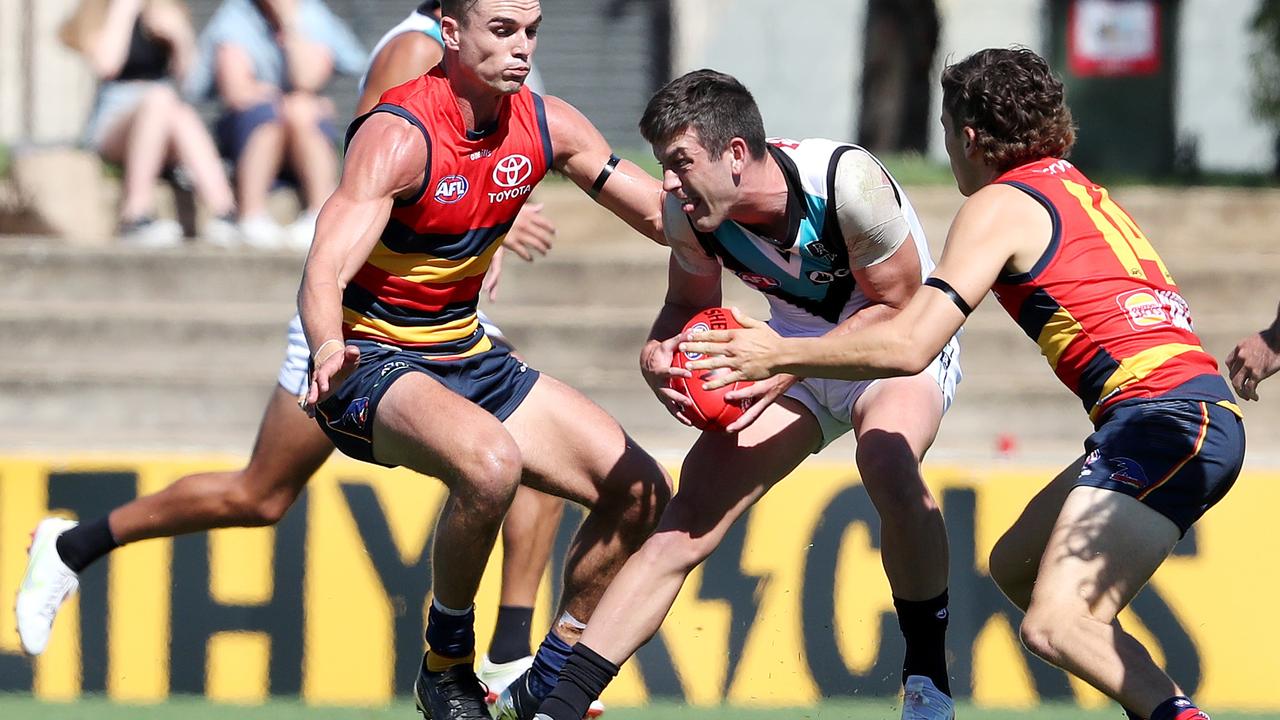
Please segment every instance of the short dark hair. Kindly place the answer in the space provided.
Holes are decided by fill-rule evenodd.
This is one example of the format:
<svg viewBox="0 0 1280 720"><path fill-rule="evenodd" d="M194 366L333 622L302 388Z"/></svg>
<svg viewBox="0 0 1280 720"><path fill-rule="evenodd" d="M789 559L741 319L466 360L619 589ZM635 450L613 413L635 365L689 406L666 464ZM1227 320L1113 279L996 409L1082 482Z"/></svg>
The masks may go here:
<svg viewBox="0 0 1280 720"><path fill-rule="evenodd" d="M691 129L697 133L702 144L710 153L718 155L726 150L733 138L740 137L745 141L753 158L762 158L766 151L766 138L761 115L752 95L745 86L732 76L706 68L688 73L668 83L651 98L639 123L640 131L645 140L655 145L669 141L682 132Z"/></svg>
<svg viewBox="0 0 1280 720"><path fill-rule="evenodd" d="M956 130L968 126L975 131L977 143L988 163L1002 171L1045 157L1066 158L1075 143L1075 126L1065 99L1063 84L1053 73L1044 59L1029 49L1015 47L1006 49L992 48L982 50L946 67L942 73L943 107L953 122Z"/></svg>
<svg viewBox="0 0 1280 720"><path fill-rule="evenodd" d="M460 25L465 24L466 13L473 8L480 0L440 0L439 4L442 16L447 16L455 19Z"/></svg>
<svg viewBox="0 0 1280 720"><path fill-rule="evenodd" d="M420 3L416 9L416 13L424 15L432 15L436 11L440 9L441 5L440 0L426 0Z"/></svg>

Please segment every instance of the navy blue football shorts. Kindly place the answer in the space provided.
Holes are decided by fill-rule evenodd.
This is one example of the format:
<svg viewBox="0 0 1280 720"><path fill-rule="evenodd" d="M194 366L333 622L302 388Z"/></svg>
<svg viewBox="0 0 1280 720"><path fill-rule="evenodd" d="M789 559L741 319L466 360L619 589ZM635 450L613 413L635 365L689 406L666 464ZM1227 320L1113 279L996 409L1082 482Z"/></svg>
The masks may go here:
<svg viewBox="0 0 1280 720"><path fill-rule="evenodd" d="M1086 459L1075 485L1104 488L1134 497L1174 522L1183 534L1211 507L1224 497L1234 483L1241 469L1245 448L1245 436L1241 418L1228 408L1207 401L1180 399L1158 399L1126 402L1109 412L1095 432L1085 440Z"/></svg>
<svg viewBox="0 0 1280 720"><path fill-rule="evenodd" d="M417 352L368 341L351 340L348 344L357 346L361 351L360 363L331 396L316 406L316 419L322 429L340 451L354 459L384 465L373 458L373 427L378 405L392 384L407 373L419 372L428 375L449 389L474 403L502 421L509 417L528 395L540 375L538 371L513 357L505 348L496 346L489 351L461 359L435 359ZM448 422L450 418L438 418L442 422Z"/></svg>

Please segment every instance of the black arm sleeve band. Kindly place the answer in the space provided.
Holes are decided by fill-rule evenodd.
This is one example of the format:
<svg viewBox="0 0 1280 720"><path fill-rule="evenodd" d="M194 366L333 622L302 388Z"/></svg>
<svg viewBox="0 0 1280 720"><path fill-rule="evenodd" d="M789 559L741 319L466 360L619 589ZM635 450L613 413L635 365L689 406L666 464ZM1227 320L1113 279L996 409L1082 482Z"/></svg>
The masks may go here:
<svg viewBox="0 0 1280 720"><path fill-rule="evenodd" d="M621 158L612 154L598 175L588 193L591 198L595 199L599 194L616 167L621 162Z"/></svg>
<svg viewBox="0 0 1280 720"><path fill-rule="evenodd" d="M923 285L932 287L940 291L951 299L958 309L967 317L972 313L973 309L955 290L948 282L936 277L930 277L923 281Z"/></svg>

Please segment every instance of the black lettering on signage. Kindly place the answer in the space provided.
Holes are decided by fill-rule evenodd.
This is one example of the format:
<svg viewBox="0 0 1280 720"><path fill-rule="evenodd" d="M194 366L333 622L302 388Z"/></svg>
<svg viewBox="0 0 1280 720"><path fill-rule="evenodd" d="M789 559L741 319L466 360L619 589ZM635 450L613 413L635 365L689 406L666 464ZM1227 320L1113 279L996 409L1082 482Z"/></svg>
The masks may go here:
<svg viewBox="0 0 1280 720"><path fill-rule="evenodd" d="M716 550L708 557L703 566L702 579L698 592L698 597L705 600L723 600L730 606L730 622L728 644L728 661L722 693L727 696L743 653L749 633L755 621L759 608L759 599L768 583L768 577L748 575L741 569L746 537L747 517L741 517L730 528Z"/></svg>
<svg viewBox="0 0 1280 720"><path fill-rule="evenodd" d="M903 645L893 613L881 613L879 618L868 620L878 623L880 640L877 658L869 672L858 674L850 670L840 651L836 635L836 616L834 580L838 566L841 540L849 526L861 524L866 527L872 546L879 549L880 519L862 485L852 485L836 495L823 512L816 525L804 566L802 594L802 623L806 658L810 672L823 697L844 696L884 696L896 693L899 685Z"/></svg>
<svg viewBox="0 0 1280 720"><path fill-rule="evenodd" d="M405 564L396 545L380 501L370 485L359 483L342 483L341 488L366 550L391 605L393 620L394 653L392 687L394 693L409 694L419 671L424 645L424 611L432 582L431 549L434 537L434 525L413 563Z"/></svg>
<svg viewBox="0 0 1280 720"><path fill-rule="evenodd" d="M109 634L107 619L111 555L107 555L81 573L78 595L69 602L79 602L81 636L80 641L81 681L82 693L104 693L107 688ZM133 472L76 472L72 473L50 473L48 484L48 508L71 510L82 521L94 520L107 514L114 508L135 499L137 492L137 475Z"/></svg>
<svg viewBox="0 0 1280 720"><path fill-rule="evenodd" d="M206 667L209 639L217 633L235 631L262 633L270 637L268 679L270 694L295 695L301 691L304 623L303 587L308 527L308 495L304 492L274 530L273 592L270 601L261 605L230 605L215 601L209 592L211 580L208 533L198 533L174 538L173 546L170 672L172 693L204 694L206 688Z"/></svg>
<svg viewBox="0 0 1280 720"><path fill-rule="evenodd" d="M1002 593L990 576L977 572L976 523L976 493L968 489L952 489L944 492L941 499L950 547L948 653L952 690L958 696L969 697L973 688L973 654L979 634L992 619L1001 618L1008 623L1016 638L1022 614ZM1073 692L1065 673L1035 657L1019 644L1018 649L1030 677L1034 692L1042 699L1070 701L1073 697Z"/></svg>

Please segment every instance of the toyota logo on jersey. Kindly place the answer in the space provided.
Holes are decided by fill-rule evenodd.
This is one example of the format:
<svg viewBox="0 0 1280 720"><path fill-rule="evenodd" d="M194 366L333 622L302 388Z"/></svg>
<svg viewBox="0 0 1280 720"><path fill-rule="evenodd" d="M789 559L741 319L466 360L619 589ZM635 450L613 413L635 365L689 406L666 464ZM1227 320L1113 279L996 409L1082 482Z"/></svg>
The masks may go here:
<svg viewBox="0 0 1280 720"><path fill-rule="evenodd" d="M466 178L460 175L451 175L441 179L435 188L434 199L438 202L445 204L452 204L457 202L465 196L469 188L469 184Z"/></svg>
<svg viewBox="0 0 1280 720"><path fill-rule="evenodd" d="M513 188L525 182L532 173L532 162L525 155L513 154L505 157L495 165L493 173L493 181L502 188Z"/></svg>

